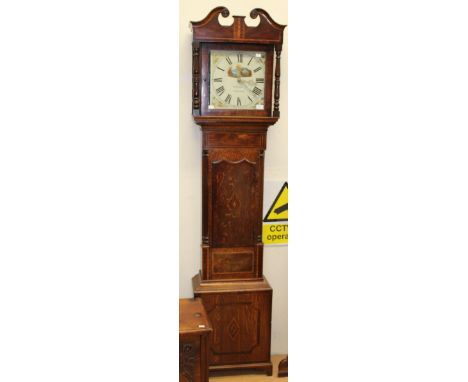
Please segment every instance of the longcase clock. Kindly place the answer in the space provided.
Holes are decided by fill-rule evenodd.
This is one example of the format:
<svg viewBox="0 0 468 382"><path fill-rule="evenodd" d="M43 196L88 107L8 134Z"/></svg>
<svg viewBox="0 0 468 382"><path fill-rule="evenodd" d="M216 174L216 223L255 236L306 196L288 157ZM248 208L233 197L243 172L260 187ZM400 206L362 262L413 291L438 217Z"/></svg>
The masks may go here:
<svg viewBox="0 0 468 382"><path fill-rule="evenodd" d="M270 355L271 331L272 289L263 275L262 213L263 199L264 164L267 130L279 119L280 63L284 26L277 23L263 9L255 9L249 14L252 19L260 18L256 27L245 25L244 16L233 16L233 24L225 27L219 23L219 17L229 17L228 8L216 7L201 21L191 23L193 34L193 95L192 112L195 121L202 129L202 270L192 278L194 295L201 298L213 327L213 332L209 343L208 360L210 371L252 369L262 370L271 376L272 368Z"/></svg>

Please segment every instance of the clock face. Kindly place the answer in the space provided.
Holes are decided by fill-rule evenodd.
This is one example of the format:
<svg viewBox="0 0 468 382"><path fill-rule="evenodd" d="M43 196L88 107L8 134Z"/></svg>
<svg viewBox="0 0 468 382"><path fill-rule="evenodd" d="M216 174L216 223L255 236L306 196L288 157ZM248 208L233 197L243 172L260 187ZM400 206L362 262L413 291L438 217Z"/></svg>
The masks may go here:
<svg viewBox="0 0 468 382"><path fill-rule="evenodd" d="M250 110L264 110L265 72L265 52L243 51L210 50L210 99L209 109L227 109Z"/></svg>

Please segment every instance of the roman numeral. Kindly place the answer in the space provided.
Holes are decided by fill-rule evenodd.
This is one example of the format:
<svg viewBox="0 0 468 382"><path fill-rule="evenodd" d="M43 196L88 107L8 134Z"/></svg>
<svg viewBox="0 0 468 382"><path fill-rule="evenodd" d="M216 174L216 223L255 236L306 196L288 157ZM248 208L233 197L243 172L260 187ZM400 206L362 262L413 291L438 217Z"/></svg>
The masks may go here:
<svg viewBox="0 0 468 382"><path fill-rule="evenodd" d="M254 57L252 56L249 61L247 65L250 65L251 62Z"/></svg>
<svg viewBox="0 0 468 382"><path fill-rule="evenodd" d="M225 70L221 68L218 66L217 67L218 69L224 72Z"/></svg>
<svg viewBox="0 0 468 382"><path fill-rule="evenodd" d="M248 97L251 102L253 102L253 101L250 97L249 95Z"/></svg>
<svg viewBox="0 0 468 382"><path fill-rule="evenodd" d="M231 66L232 62L231 60L228 55L226 58L226 60Z"/></svg>
<svg viewBox="0 0 468 382"><path fill-rule="evenodd" d="M237 106L241 106L241 101L239 97L237 97Z"/></svg>
<svg viewBox="0 0 468 382"><path fill-rule="evenodd" d="M214 78L213 81L216 82L222 82L222 78Z"/></svg>
<svg viewBox="0 0 468 382"><path fill-rule="evenodd" d="M254 93L257 95L260 95L262 91L260 91L262 90L256 87L254 87L253 92Z"/></svg>
<svg viewBox="0 0 468 382"><path fill-rule="evenodd" d="M225 90L224 87L225 86L222 86L218 88L217 87L216 91L219 96L221 96Z"/></svg>
<svg viewBox="0 0 468 382"><path fill-rule="evenodd" d="M237 59L239 63L242 63L243 61L243 54L237 54Z"/></svg>
<svg viewBox="0 0 468 382"><path fill-rule="evenodd" d="M231 95L229 93L225 100L225 102L229 104L231 99Z"/></svg>
<svg viewBox="0 0 468 382"><path fill-rule="evenodd" d="M256 78L256 83L264 83L264 78Z"/></svg>
<svg viewBox="0 0 468 382"><path fill-rule="evenodd" d="M260 68L262 67L256 67L258 68L254 69L254 72L256 72L262 69Z"/></svg>

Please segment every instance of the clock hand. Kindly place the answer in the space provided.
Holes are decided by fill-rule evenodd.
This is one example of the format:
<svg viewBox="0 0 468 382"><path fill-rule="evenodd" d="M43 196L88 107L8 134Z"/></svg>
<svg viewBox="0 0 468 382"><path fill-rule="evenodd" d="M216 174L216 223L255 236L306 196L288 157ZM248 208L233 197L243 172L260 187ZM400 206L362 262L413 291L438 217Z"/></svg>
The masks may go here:
<svg viewBox="0 0 468 382"><path fill-rule="evenodd" d="M238 78L238 83L241 84L241 85L252 93L253 93L253 90L250 89L244 81L240 78Z"/></svg>

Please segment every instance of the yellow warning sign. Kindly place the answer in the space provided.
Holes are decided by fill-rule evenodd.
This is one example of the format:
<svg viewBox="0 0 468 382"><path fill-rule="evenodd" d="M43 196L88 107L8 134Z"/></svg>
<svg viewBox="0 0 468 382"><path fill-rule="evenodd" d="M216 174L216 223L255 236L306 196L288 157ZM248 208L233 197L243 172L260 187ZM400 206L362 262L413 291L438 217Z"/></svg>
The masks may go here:
<svg viewBox="0 0 468 382"><path fill-rule="evenodd" d="M263 222L267 222L288 221L288 184L289 183L285 182L273 203L266 215Z"/></svg>
<svg viewBox="0 0 468 382"><path fill-rule="evenodd" d="M262 238L264 244L288 244L288 183L285 181L279 192L272 204L264 219Z"/></svg>
<svg viewBox="0 0 468 382"><path fill-rule="evenodd" d="M288 223L286 222L283 224L276 223L272 224L263 224L263 233L262 240L264 244L288 244Z"/></svg>

